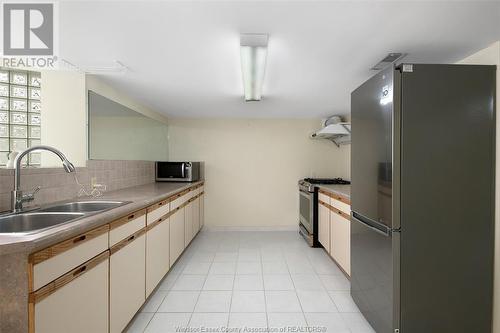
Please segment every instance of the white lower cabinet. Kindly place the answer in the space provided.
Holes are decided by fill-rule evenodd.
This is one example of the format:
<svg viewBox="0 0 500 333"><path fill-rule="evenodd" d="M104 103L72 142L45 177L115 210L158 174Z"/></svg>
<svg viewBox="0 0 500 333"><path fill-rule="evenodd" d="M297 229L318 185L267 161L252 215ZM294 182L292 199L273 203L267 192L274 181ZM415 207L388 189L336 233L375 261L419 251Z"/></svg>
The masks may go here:
<svg viewBox="0 0 500 333"><path fill-rule="evenodd" d="M187 247L188 245L191 241L193 237L193 206L192 202L190 202L184 207L185 213L185 246Z"/></svg>
<svg viewBox="0 0 500 333"><path fill-rule="evenodd" d="M170 267L174 264L177 259L184 250L185 246L185 235L184 237L185 229L184 225L185 221L185 208L180 208L174 213L170 217L170 263Z"/></svg>
<svg viewBox="0 0 500 333"><path fill-rule="evenodd" d="M192 226L193 224L192 231L192 237L194 238L200 229L200 199L198 198L191 203L192 207Z"/></svg>
<svg viewBox="0 0 500 333"><path fill-rule="evenodd" d="M109 262L107 251L104 256L99 256L56 280L52 283L32 294L33 299L30 303L30 332L43 333L65 333L69 332L80 333L108 333L108 296L109 286L108 282ZM101 261L93 266L96 262L96 260Z"/></svg>
<svg viewBox="0 0 500 333"><path fill-rule="evenodd" d="M111 248L109 280L110 286L109 298L110 300L110 333L121 332L133 317L145 301L145 264L146 236L143 232L134 234L125 240L125 244L121 242L115 246L120 247L115 253L113 248Z"/></svg>
<svg viewBox="0 0 500 333"><path fill-rule="evenodd" d="M329 254L330 252L330 209L324 205L318 202L318 239L320 243Z"/></svg>
<svg viewBox="0 0 500 333"><path fill-rule="evenodd" d="M170 260L170 232L169 219L166 219L155 225L151 229L147 230L146 237L146 297L148 297L168 271L170 266L169 264Z"/></svg>
<svg viewBox="0 0 500 333"><path fill-rule="evenodd" d="M331 223L330 226L331 233L330 238L330 254L344 270L350 276L350 221L338 213L332 212L330 218Z"/></svg>
<svg viewBox="0 0 500 333"><path fill-rule="evenodd" d="M204 206L203 195L181 207L190 191L184 191L151 206L130 214L108 224L59 243L30 255L30 274L35 282L30 287L28 310L29 333L115 333L122 332L131 320L204 224ZM197 196L201 190L192 193ZM168 214L169 206L173 209ZM173 199L176 203L168 202Z"/></svg>
<svg viewBox="0 0 500 333"><path fill-rule="evenodd" d="M320 243L344 272L350 276L350 211L349 200L336 194L327 194L321 191L318 196L318 239Z"/></svg>
<svg viewBox="0 0 500 333"><path fill-rule="evenodd" d="M205 216L204 207L204 198L205 196L203 192L199 198L200 214L200 230L204 225L204 220ZM202 188L203 190L203 187Z"/></svg>

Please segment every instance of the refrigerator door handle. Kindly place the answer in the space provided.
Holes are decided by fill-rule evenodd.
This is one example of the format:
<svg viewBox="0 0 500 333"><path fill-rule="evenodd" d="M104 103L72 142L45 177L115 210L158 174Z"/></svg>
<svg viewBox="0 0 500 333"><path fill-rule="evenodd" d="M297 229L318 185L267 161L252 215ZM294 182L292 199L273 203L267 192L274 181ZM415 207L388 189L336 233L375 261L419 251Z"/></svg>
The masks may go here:
<svg viewBox="0 0 500 333"><path fill-rule="evenodd" d="M392 232L391 228L390 228L385 225L381 223L368 218L360 214L353 211L351 215L352 219L362 224L368 228L378 233L387 237L391 236Z"/></svg>

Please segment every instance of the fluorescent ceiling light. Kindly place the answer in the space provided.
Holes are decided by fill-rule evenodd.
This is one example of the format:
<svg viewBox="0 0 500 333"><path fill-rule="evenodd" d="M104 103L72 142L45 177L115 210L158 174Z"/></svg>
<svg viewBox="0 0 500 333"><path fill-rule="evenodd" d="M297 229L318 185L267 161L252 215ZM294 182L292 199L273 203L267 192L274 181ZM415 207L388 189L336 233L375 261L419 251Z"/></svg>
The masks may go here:
<svg viewBox="0 0 500 333"><path fill-rule="evenodd" d="M240 49L242 73L243 78L245 101L260 101L262 97L262 89L265 71L267 52L268 38L268 34L241 34L240 39Z"/></svg>

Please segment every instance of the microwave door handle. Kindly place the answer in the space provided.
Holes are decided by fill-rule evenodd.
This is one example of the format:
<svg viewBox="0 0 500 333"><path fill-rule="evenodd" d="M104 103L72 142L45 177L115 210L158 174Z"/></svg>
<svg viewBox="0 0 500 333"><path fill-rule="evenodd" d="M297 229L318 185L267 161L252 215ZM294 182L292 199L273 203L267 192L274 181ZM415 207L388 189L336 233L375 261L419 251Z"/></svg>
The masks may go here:
<svg viewBox="0 0 500 333"><path fill-rule="evenodd" d="M181 177L184 178L185 178L185 163L181 163Z"/></svg>

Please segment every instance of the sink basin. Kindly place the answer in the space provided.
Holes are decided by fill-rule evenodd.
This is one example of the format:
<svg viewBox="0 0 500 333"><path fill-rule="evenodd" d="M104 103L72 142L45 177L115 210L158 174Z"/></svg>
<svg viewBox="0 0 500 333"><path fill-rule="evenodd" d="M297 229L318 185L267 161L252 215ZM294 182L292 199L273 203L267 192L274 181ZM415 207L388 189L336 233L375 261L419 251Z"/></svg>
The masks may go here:
<svg viewBox="0 0 500 333"><path fill-rule="evenodd" d="M37 232L43 229L55 226L84 216L86 214L70 212L65 213L57 212L32 212L30 213L25 213L2 216L0 216L0 233L24 233L22 234Z"/></svg>
<svg viewBox="0 0 500 333"><path fill-rule="evenodd" d="M71 202L58 205L46 208L39 210L41 212L79 212L83 213L96 212L111 209L122 205L126 203L121 201L79 201L77 202Z"/></svg>

